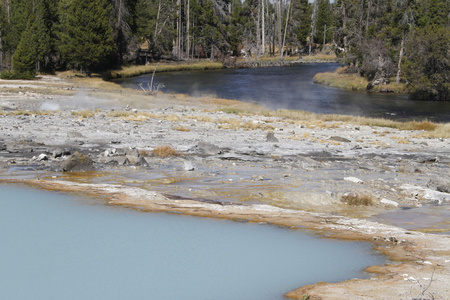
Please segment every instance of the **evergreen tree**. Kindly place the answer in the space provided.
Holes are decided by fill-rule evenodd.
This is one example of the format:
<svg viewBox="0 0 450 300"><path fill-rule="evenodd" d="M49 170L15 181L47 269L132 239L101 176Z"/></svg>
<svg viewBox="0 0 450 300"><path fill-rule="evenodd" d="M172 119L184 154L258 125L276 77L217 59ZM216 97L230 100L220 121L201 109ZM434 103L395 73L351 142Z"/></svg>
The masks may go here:
<svg viewBox="0 0 450 300"><path fill-rule="evenodd" d="M417 97L422 99L445 100L450 100L450 66L449 55L450 35L449 28L445 26L443 27L436 25L429 25L422 28L418 28L411 32L406 46L406 59L404 64L406 79L409 83L411 92Z"/></svg>
<svg viewBox="0 0 450 300"><path fill-rule="evenodd" d="M14 54L12 59L13 69L15 77L29 78L35 76L36 65L37 59L37 37L36 33L34 29L34 22L30 21L27 29L23 31L20 41Z"/></svg>
<svg viewBox="0 0 450 300"><path fill-rule="evenodd" d="M93 0L89 1L81 0L61 0L59 7L60 24L59 37L60 41L59 48L63 58L72 68L77 68L84 72L90 77L91 71L101 71L106 69L111 66L111 61L114 61L116 46L114 42L112 29L109 23L109 19L111 11L111 7L106 0Z"/></svg>

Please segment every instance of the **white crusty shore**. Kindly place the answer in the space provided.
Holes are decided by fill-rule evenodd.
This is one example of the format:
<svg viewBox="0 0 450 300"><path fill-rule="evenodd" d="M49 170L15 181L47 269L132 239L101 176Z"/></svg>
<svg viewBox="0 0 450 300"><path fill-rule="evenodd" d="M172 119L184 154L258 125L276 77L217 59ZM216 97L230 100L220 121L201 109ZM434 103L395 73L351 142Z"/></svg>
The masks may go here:
<svg viewBox="0 0 450 300"><path fill-rule="evenodd" d="M369 267L367 271L376 274L369 280L356 279L338 283L320 283L288 293L288 297L299 299L309 294L312 299L450 299L450 237L444 234L436 235L366 220L384 211L433 204L442 205L443 210L447 209L450 198L445 185L450 178L450 148L448 140L427 137L420 131L402 131L397 129L357 125L338 121L300 120L256 114L231 114L225 112L245 106L240 102L209 98L196 99L181 95L146 95L138 91L87 87L58 77L48 77L38 83L0 81L0 182L23 183L47 189L81 193L98 196L111 205L120 205L144 211L175 213L278 225L293 228L303 227L332 238L369 241L392 261L386 265ZM64 152L83 152L92 158L96 171L63 174L61 166L68 157ZM353 195L369 195L373 205L352 207L341 202L342 196ZM156 147L169 144L181 155L168 158L155 157L151 153ZM430 224L424 231L446 231L445 224Z"/></svg>

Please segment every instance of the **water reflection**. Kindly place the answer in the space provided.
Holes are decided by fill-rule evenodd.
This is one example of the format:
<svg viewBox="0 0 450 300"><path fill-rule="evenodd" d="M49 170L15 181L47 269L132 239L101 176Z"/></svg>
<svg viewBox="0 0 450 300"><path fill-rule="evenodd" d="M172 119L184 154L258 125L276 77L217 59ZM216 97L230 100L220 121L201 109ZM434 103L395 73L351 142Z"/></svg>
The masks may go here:
<svg viewBox="0 0 450 300"><path fill-rule="evenodd" d="M235 69L161 73L156 75L156 80L166 86L164 92L184 93L193 96L213 96L221 98L249 101L264 105L272 109L280 109L284 108L302 110L324 114L340 114L387 118L399 120L426 119L442 122L450 122L450 102L441 102L409 100L406 95L385 94L347 91L314 84L311 80L317 72L332 72L340 65L335 63L328 63L324 64L298 64L285 67L274 67L247 69ZM138 83L147 84L150 80L151 75L144 75L139 77L117 80L121 85L138 89Z"/></svg>
<svg viewBox="0 0 450 300"><path fill-rule="evenodd" d="M126 209L102 206L93 201L81 200L69 195L0 185L0 299L241 299L281 299L283 293L304 285L320 281L338 281L361 275L361 270L366 266L382 263L382 258L373 254L368 244L321 239L308 234L274 227L171 215L142 213Z"/></svg>

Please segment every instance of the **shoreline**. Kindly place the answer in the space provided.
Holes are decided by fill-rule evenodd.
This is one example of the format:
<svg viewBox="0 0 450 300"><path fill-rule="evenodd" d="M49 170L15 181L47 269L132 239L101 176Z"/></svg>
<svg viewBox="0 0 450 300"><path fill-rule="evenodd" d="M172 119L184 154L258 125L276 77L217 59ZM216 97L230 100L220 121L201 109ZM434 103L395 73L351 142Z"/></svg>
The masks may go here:
<svg viewBox="0 0 450 300"><path fill-rule="evenodd" d="M278 66L284 66L299 63L337 63L336 59L325 58L320 57L316 59L313 55L312 57L301 58L295 57L287 57L280 60L272 57L260 57L240 58L229 66L219 61L204 60L176 62L151 63L146 65L139 65L128 67L124 67L120 70L111 70L106 76L108 80L134 77L148 74L164 72L189 71L210 70L230 68L232 69L265 67Z"/></svg>
<svg viewBox="0 0 450 300"><path fill-rule="evenodd" d="M448 299L450 292L445 283L450 281L450 236L417 232L366 220L383 212L439 204L444 211L450 202L450 193L439 191L446 183L431 179L449 179L450 162L447 124L439 125L440 131L429 124L411 124L411 128L386 127L371 120L315 115L299 112L267 112L256 106L236 101L161 94L150 96L138 91L125 90L108 83L93 81L73 81L45 78L38 87L19 82L5 84L0 94L0 127L3 133L0 137L0 181L32 184L43 188L86 193L107 198L111 205L120 205L142 210L181 213L207 217L270 223L288 228L302 226L330 238L368 241L394 261L384 266L372 266L367 271L378 275L374 279L354 280L337 283L319 283L288 294L290 298L301 299L306 293L313 299L336 299L346 291L342 299L384 298L389 299L411 298L421 293L421 284L432 282L428 292L434 292L435 299ZM93 159L95 172L62 172L62 165L77 150ZM179 155L166 158L155 156L152 151L160 145L171 145ZM345 198L362 201L367 197L372 201L369 205L352 205L344 203ZM444 224L430 224L423 229L446 229ZM48 89L46 82L56 85Z"/></svg>

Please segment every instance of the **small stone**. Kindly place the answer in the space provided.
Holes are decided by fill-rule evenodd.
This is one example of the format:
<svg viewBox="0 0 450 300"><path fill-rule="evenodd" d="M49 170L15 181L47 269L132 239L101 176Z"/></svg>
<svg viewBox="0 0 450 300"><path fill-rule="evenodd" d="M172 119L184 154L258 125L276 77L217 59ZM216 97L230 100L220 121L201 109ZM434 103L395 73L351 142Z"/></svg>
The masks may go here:
<svg viewBox="0 0 450 300"><path fill-rule="evenodd" d="M45 154L44 153L40 154L37 158L37 161L46 161L48 160L48 156Z"/></svg>
<svg viewBox="0 0 450 300"><path fill-rule="evenodd" d="M398 207L399 205L400 204L396 202L391 200L386 199L382 198L380 202L383 204L390 206Z"/></svg>
<svg viewBox="0 0 450 300"><path fill-rule="evenodd" d="M195 168L192 162L190 161L184 161L184 171L194 171L195 169Z"/></svg>
<svg viewBox="0 0 450 300"><path fill-rule="evenodd" d="M76 152L73 154L63 163L62 168L64 172L81 171L89 171L94 170L93 162L91 158L88 156L78 152Z"/></svg>
<svg viewBox="0 0 450 300"><path fill-rule="evenodd" d="M364 183L364 181L358 178L354 177L345 177L344 180L347 181L355 183L360 183L360 184Z"/></svg>
<svg viewBox="0 0 450 300"><path fill-rule="evenodd" d="M333 136L328 139L338 142L342 142L348 143L352 142L348 139L341 137L337 136Z"/></svg>
<svg viewBox="0 0 450 300"><path fill-rule="evenodd" d="M268 133L266 138L267 142L278 143L279 141L275 136L273 132L270 132Z"/></svg>

